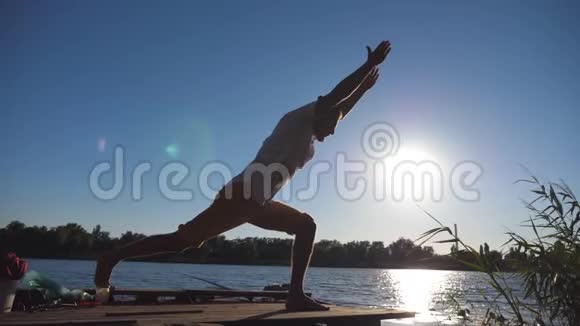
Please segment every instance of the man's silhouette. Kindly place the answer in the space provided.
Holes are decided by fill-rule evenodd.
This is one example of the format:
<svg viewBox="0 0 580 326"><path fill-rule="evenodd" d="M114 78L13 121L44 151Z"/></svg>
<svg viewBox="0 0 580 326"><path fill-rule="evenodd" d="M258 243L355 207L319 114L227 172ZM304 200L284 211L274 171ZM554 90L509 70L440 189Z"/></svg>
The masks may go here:
<svg viewBox="0 0 580 326"><path fill-rule="evenodd" d="M283 116L272 133L264 142L256 157L244 171L230 181L218 194L210 206L186 224L179 226L176 232L151 236L105 254L99 257L95 275L95 286L100 287L108 287L112 270L117 263L128 258L151 255L166 252L178 252L191 247L200 247L205 241L245 223L249 223L265 229L284 232L295 235L292 253L292 270L290 288L286 306L288 310L296 311L309 310L327 310L328 308L306 296L303 290L303 282L312 252L316 229L316 224L311 216L272 199L276 192L314 155L314 140L322 141L328 136L333 134L338 121L348 114L364 93L374 85L378 77L378 65L383 62L391 49L389 41L383 41L373 51L367 46L367 61L341 82L328 94ZM275 172L268 170L273 167Z"/></svg>

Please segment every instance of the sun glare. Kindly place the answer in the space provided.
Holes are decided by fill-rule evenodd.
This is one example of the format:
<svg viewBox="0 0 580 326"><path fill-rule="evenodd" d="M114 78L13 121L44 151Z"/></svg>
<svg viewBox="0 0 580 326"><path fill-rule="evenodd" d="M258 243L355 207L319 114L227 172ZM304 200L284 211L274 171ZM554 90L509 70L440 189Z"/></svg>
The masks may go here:
<svg viewBox="0 0 580 326"><path fill-rule="evenodd" d="M423 147L403 146L399 150L395 155L384 158L384 173L376 174L377 183L383 182L392 199L396 202L406 202L415 203L425 201L440 201L443 192L444 178L443 169L437 157Z"/></svg>
<svg viewBox="0 0 580 326"><path fill-rule="evenodd" d="M428 160L429 161L433 161L436 159L431 153L424 149L419 147L412 147L401 147L397 153L393 156L386 159L388 160L392 160L397 162L406 161L419 162Z"/></svg>

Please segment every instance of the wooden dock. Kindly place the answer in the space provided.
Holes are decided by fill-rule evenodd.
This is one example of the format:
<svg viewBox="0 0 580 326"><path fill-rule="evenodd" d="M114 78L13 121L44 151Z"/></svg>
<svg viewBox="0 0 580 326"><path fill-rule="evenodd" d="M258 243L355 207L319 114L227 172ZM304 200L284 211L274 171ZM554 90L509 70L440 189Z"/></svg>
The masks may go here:
<svg viewBox="0 0 580 326"><path fill-rule="evenodd" d="M368 309L331 306L329 311L315 312L287 312L283 302L287 295L286 291L217 290L205 289L180 290L164 289L112 289L110 304L103 305L92 302L78 306L73 305L50 307L44 310L29 309L25 312L13 312L0 314L0 326L16 325L48 325L52 326L63 325L133 325L156 326L230 325L380 325L380 320L413 317L415 313L393 309ZM134 297L134 300L118 300L120 297ZM94 293L94 288L86 291Z"/></svg>
<svg viewBox="0 0 580 326"><path fill-rule="evenodd" d="M24 325L48 325L52 326L61 325L105 325L109 326L132 325L154 326L161 325L181 326L204 325L310 325L325 324L330 326L335 325L380 325L380 320L413 317L415 313L392 309L366 309L331 306L329 311L317 312L287 312L283 303L216 303L206 304L135 305L107 305L92 307L73 308L67 307L48 311L31 313L25 312L13 312L0 315L0 325L9 325L13 326Z"/></svg>

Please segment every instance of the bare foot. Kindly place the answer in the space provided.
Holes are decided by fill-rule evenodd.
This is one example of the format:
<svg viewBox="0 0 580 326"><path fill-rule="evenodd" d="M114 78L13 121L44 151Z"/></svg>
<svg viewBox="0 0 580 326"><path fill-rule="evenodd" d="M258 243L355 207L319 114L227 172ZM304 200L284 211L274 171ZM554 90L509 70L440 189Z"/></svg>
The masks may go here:
<svg viewBox="0 0 580 326"><path fill-rule="evenodd" d="M293 295L290 294L287 300L286 305L286 309L289 311L326 311L330 308L319 303L303 294Z"/></svg>
<svg viewBox="0 0 580 326"><path fill-rule="evenodd" d="M95 286L103 288L110 286L110 277L114 266L118 263L118 259L114 258L111 254L103 254L98 258L97 263L94 279Z"/></svg>

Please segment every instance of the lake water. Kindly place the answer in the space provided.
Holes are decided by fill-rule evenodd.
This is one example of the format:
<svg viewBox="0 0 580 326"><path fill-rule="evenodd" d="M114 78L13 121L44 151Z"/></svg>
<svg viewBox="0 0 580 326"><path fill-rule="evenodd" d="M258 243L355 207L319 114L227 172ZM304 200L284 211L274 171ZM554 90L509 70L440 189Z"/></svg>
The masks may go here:
<svg viewBox="0 0 580 326"><path fill-rule="evenodd" d="M313 293L314 297L337 305L400 308L419 312L415 318L390 321L383 321L383 325L398 325L402 324L425 325L460 324L464 322L453 313L454 299L463 308L468 308L471 312L469 324L482 317L489 306L481 294L494 298L494 293L486 282L485 275L474 272L449 271L369 269L346 268L309 268L304 288ZM261 290L265 285L287 283L289 279L289 267L273 266L205 265L134 262L124 262L117 266L112 275L112 283L118 287L183 289L188 288L209 288L208 284L191 278L183 273L209 280L231 288ZM94 261L29 259L29 269L37 271L71 289L93 287L92 281L95 265ZM513 277L507 280L517 289L517 280Z"/></svg>

